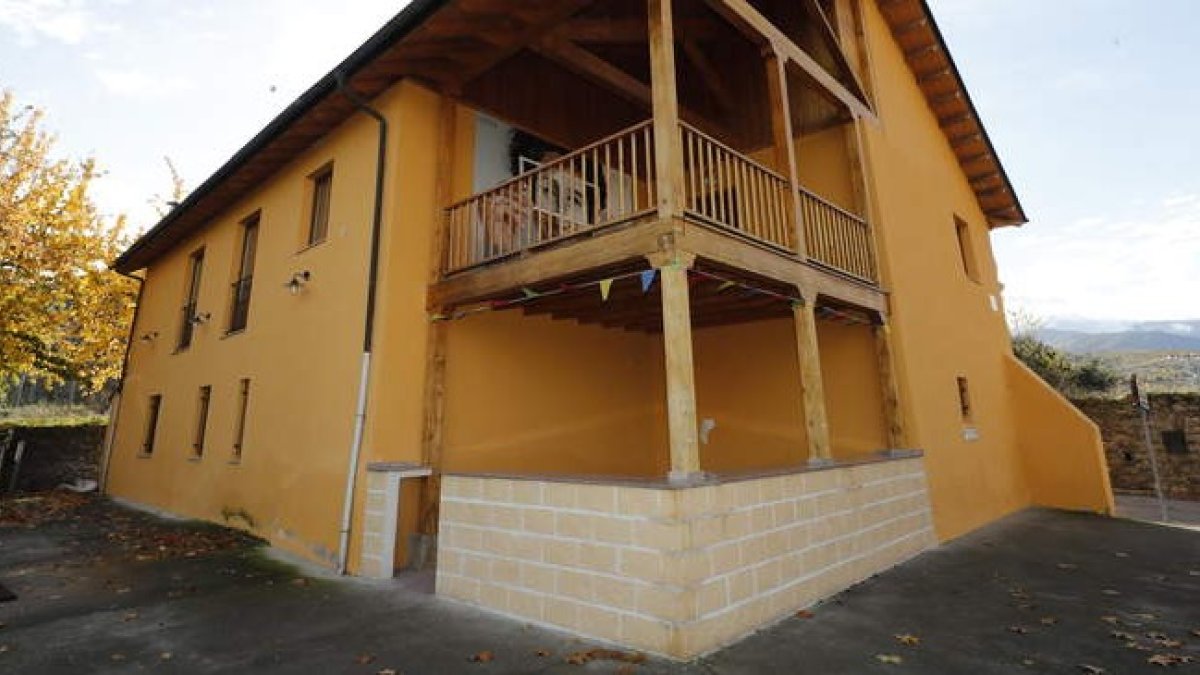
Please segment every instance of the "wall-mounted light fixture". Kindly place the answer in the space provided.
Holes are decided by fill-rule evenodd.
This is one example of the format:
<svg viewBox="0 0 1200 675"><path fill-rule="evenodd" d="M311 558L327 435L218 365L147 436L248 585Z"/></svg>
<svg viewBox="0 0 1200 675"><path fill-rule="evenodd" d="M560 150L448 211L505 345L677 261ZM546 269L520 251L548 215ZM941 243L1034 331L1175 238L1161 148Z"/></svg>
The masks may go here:
<svg viewBox="0 0 1200 675"><path fill-rule="evenodd" d="M284 284L291 294L295 295L300 293L303 288L311 279L311 272L308 270L303 270L294 273L288 281Z"/></svg>

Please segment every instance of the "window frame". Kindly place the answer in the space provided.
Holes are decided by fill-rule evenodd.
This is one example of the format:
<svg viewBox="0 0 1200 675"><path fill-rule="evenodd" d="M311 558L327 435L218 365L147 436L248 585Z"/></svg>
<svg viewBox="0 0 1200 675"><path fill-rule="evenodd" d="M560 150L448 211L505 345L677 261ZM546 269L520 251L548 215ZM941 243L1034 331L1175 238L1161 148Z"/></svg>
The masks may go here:
<svg viewBox="0 0 1200 675"><path fill-rule="evenodd" d="M259 235L261 228L261 210L257 210L239 222L240 240L239 254L236 260L235 278L231 285L229 311L226 331L227 335L244 331L248 324L253 277L256 262Z"/></svg>
<svg viewBox="0 0 1200 675"><path fill-rule="evenodd" d="M982 284L978 254L974 241L969 223L956 215L953 219L955 230L955 235L962 271L969 280L977 284Z"/></svg>
<svg viewBox="0 0 1200 675"><path fill-rule="evenodd" d="M308 175L309 193L306 234L304 241L304 248L314 247L328 240L330 224L334 170L334 162L330 161Z"/></svg>
<svg viewBox="0 0 1200 675"><path fill-rule="evenodd" d="M235 421L231 463L240 463L243 457L245 434L249 403L251 382L250 378L241 378L239 382L237 407Z"/></svg>
<svg viewBox="0 0 1200 675"><path fill-rule="evenodd" d="M148 402L147 415L144 426L141 448L138 455L144 458L148 458L153 456L161 413L163 396L159 393L149 395Z"/></svg>
<svg viewBox="0 0 1200 675"><path fill-rule="evenodd" d="M195 319L197 313L200 291L203 281L205 250L203 246L189 253L184 304L181 310L181 320L179 333L176 346L176 353L189 349L194 341Z"/></svg>
<svg viewBox="0 0 1200 675"><path fill-rule="evenodd" d="M197 460L203 457L207 433L208 418L211 409L212 385L203 385L198 389L197 414L192 445L192 458Z"/></svg>
<svg viewBox="0 0 1200 675"><path fill-rule="evenodd" d="M963 424L970 425L974 424L974 410L970 391L968 378L960 375L956 377L960 417Z"/></svg>

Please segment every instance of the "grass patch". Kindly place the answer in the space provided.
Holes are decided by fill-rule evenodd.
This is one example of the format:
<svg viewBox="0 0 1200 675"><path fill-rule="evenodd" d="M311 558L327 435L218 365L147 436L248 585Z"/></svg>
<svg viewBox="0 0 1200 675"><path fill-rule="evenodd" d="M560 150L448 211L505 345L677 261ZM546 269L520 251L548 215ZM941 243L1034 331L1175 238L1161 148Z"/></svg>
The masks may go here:
<svg viewBox="0 0 1200 675"><path fill-rule="evenodd" d="M55 407L47 406L23 406L21 407L0 409L0 429L15 427L34 428L75 426L104 425L108 423L108 416L97 412L85 406Z"/></svg>

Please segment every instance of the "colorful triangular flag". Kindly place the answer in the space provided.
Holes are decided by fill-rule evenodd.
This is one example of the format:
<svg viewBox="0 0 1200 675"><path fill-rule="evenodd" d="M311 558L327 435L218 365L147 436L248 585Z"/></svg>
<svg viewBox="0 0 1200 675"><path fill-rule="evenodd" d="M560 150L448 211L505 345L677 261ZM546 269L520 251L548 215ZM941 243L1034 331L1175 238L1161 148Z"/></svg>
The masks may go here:
<svg viewBox="0 0 1200 675"><path fill-rule="evenodd" d="M607 302L614 280L612 279L604 279L599 282L600 293L603 301Z"/></svg>
<svg viewBox="0 0 1200 675"><path fill-rule="evenodd" d="M654 281L657 272L656 268L643 271L640 275L641 287L643 293L647 293Z"/></svg>

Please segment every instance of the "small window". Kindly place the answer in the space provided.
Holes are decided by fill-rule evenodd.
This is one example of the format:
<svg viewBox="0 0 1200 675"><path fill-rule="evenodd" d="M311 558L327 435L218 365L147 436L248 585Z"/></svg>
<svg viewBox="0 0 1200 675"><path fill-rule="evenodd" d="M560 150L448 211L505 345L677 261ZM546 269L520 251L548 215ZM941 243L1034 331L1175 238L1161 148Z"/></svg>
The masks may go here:
<svg viewBox="0 0 1200 675"><path fill-rule="evenodd" d="M243 330L247 324L251 293L260 216L257 212L241 223L241 243L236 280L232 283L231 296L231 306L228 333Z"/></svg>
<svg viewBox="0 0 1200 675"><path fill-rule="evenodd" d="M961 419L965 423L971 423L973 420L973 413L970 396L968 380L964 377L957 377L957 386L959 399Z"/></svg>
<svg viewBox="0 0 1200 675"><path fill-rule="evenodd" d="M233 461L240 461L242 456L245 427L249 396L250 392L250 379L241 379L239 385L239 393L237 413L235 420L233 451Z"/></svg>
<svg viewBox="0 0 1200 675"><path fill-rule="evenodd" d="M204 448L208 415L209 411L211 395L211 386L208 385L200 387L199 392L196 427L193 445L193 457L198 458L202 456Z"/></svg>
<svg viewBox="0 0 1200 675"><path fill-rule="evenodd" d="M146 423L144 433L144 439L142 445L141 454L145 456L149 456L153 454L156 434L160 413L162 398L160 394L150 396L148 404Z"/></svg>
<svg viewBox="0 0 1200 675"><path fill-rule="evenodd" d="M980 278L977 261L969 227L966 222L956 217L954 220L956 236L962 267L967 277L976 283L980 283Z"/></svg>
<svg viewBox="0 0 1200 675"><path fill-rule="evenodd" d="M177 349L182 350L190 346L197 320L197 303L202 279L204 256L204 249L200 249L191 254L189 261L189 270L185 300L181 313L181 324Z"/></svg>
<svg viewBox="0 0 1200 675"><path fill-rule="evenodd" d="M310 220L307 241L307 245L311 246L320 243L326 239L328 232L333 171L332 166L328 166L311 175L312 189L312 200L310 210Z"/></svg>
<svg viewBox="0 0 1200 675"><path fill-rule="evenodd" d="M1168 454L1187 454L1188 450L1186 435L1184 430L1180 429L1166 430L1161 432L1161 438L1163 446Z"/></svg>

